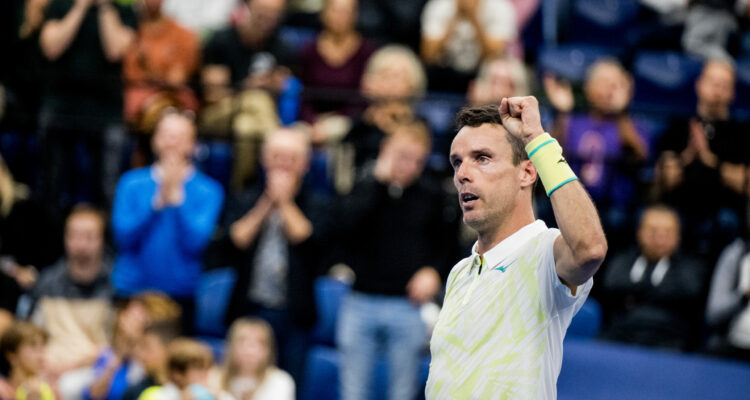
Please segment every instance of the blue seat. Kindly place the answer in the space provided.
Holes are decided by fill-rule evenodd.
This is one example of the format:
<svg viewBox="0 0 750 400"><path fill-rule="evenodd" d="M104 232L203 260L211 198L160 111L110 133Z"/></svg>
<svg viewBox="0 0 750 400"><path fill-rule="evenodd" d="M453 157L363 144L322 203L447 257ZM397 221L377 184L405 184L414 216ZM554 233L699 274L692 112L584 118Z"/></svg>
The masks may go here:
<svg viewBox="0 0 750 400"><path fill-rule="evenodd" d="M633 72L635 84L635 90L633 102L633 109L646 112L682 115L689 115L695 112L696 98L694 85L702 67L701 61L676 52L645 51L638 53L635 57L633 65Z"/></svg>
<svg viewBox="0 0 750 400"><path fill-rule="evenodd" d="M309 351L304 380L304 387L300 397L304 400L339 400L339 379L340 355L336 349L326 346L315 346ZM385 359L381 357L376 362L374 374L372 399L377 400L387 400L387 366ZM424 399L424 390L428 375L430 358L426 357L421 360L419 368L419 389L415 400Z"/></svg>
<svg viewBox="0 0 750 400"><path fill-rule="evenodd" d="M231 177L233 164L233 152L232 145L228 140L215 139L213 140L201 140L196 147L195 157L197 165L200 170L216 180L221 184L224 189L228 188Z"/></svg>
<svg viewBox="0 0 750 400"><path fill-rule="evenodd" d="M600 330L602 322L602 310L600 304L594 299L589 297L573 319L567 333L567 337L574 337L582 339L592 339L597 336Z"/></svg>
<svg viewBox="0 0 750 400"><path fill-rule="evenodd" d="M327 277L320 277L315 282L315 295L318 312L318 319L313 329L312 335L314 343L335 346L335 335L339 312L342 300L348 293L350 289L349 285L343 282Z"/></svg>
<svg viewBox="0 0 750 400"><path fill-rule="evenodd" d="M195 298L195 329L198 335L212 336L222 338L225 336L227 328L224 322L225 314L236 279L236 274L233 268L221 268L204 272L201 277Z"/></svg>
<svg viewBox="0 0 750 400"><path fill-rule="evenodd" d="M339 353L333 348L325 346L314 346L308 353L306 369L304 379L303 391L301 395L302 400L337 400L339 397Z"/></svg>
<svg viewBox="0 0 750 400"><path fill-rule="evenodd" d="M586 72L593 63L602 58L618 58L619 53L609 48L583 44L565 44L567 45L549 46L543 47L540 52L538 62L540 72L546 72L551 71L556 75L576 83L580 83L584 80Z"/></svg>
<svg viewBox="0 0 750 400"><path fill-rule="evenodd" d="M639 0L573 0L570 12L568 40L576 42L612 46L620 48L625 46L625 32L636 23L639 9Z"/></svg>
<svg viewBox="0 0 750 400"><path fill-rule="evenodd" d="M714 400L747 399L750 392L750 364L740 363L694 355L682 354L611 343L571 339L565 340L562 368L558 381L558 399L605 399L609 400L644 399L675 400L710 399Z"/></svg>

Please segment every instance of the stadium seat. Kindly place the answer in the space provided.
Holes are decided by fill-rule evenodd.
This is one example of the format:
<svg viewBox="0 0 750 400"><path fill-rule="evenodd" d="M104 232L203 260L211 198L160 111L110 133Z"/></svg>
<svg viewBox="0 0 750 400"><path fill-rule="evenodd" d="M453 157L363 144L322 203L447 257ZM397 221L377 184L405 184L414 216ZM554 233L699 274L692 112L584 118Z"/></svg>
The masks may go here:
<svg viewBox="0 0 750 400"><path fill-rule="evenodd" d="M702 67L701 61L676 52L644 51L635 55L633 66L633 72L635 83L635 90L632 108L639 111L683 115L689 115L695 112L696 98L694 85Z"/></svg>
<svg viewBox="0 0 750 400"><path fill-rule="evenodd" d="M304 400L339 400L339 378L340 356L336 349L326 346L315 346L309 351L304 380L304 388L300 398ZM372 400L387 400L387 366L384 358L380 358L376 362L374 374ZM424 390L428 375L430 358L425 356L420 363L419 376L419 389L415 400L424 399Z"/></svg>
<svg viewBox="0 0 750 400"><path fill-rule="evenodd" d="M570 18L568 22L568 39L573 42L579 42L621 48L626 45L624 32L637 23L639 0L571 0Z"/></svg>
<svg viewBox="0 0 750 400"><path fill-rule="evenodd" d="M338 315L342 300L350 290L350 286L347 284L329 277L319 277L315 283L315 295L318 312L318 319L313 329L313 343L331 346L335 346L335 334Z"/></svg>
<svg viewBox="0 0 750 400"><path fill-rule="evenodd" d="M600 330L602 322L602 310L600 304L593 298L589 297L573 319L567 333L566 337L573 337L583 339L592 339L597 336Z"/></svg>
<svg viewBox="0 0 750 400"><path fill-rule="evenodd" d="M202 274L196 294L195 301L196 310L195 321L195 329L197 334L207 336L211 336L223 338L226 333L226 326L224 322L225 314L236 279L236 274L233 268L228 267L206 271Z"/></svg>
<svg viewBox="0 0 750 400"><path fill-rule="evenodd" d="M750 392L750 364L710 358L703 356L674 353L619 344L585 340L577 340L572 338L565 341L562 368L557 387L559 400L602 399L612 400L639 399L679 400L707 399L716 400L747 399Z"/></svg>
<svg viewBox="0 0 750 400"><path fill-rule="evenodd" d="M542 48L539 54L539 67L538 69L540 73L551 72L574 83L580 83L584 80L587 69L596 61L601 58L607 57L618 58L619 53L611 49L599 46L580 44L564 44L566 45L546 46Z"/></svg>
<svg viewBox="0 0 750 400"><path fill-rule="evenodd" d="M337 400L339 397L338 393L339 389L339 378L338 374L339 364L339 356L337 351L333 348L325 346L315 346L308 351L308 356L304 381L303 391L301 395L302 400Z"/></svg>

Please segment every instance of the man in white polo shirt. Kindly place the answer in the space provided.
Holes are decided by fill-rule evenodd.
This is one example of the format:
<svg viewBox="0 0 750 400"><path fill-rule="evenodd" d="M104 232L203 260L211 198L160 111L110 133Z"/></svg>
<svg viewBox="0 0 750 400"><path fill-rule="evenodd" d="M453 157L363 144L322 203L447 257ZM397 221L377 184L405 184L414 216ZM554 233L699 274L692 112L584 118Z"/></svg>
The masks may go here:
<svg viewBox="0 0 750 400"><path fill-rule="evenodd" d="M503 98L500 106L485 106L462 109L457 118L459 130L451 146L450 159L465 223L479 233L471 255L454 266L448 278L444 305L431 340L432 359L426 393L428 399L556 399L556 380L561 368L563 339L568 326L588 295L593 283L592 277L605 257L607 244L594 204L562 156L562 148L542 129L537 100L533 97ZM538 174L551 201L560 230L547 228L544 221L534 219L531 198Z"/></svg>

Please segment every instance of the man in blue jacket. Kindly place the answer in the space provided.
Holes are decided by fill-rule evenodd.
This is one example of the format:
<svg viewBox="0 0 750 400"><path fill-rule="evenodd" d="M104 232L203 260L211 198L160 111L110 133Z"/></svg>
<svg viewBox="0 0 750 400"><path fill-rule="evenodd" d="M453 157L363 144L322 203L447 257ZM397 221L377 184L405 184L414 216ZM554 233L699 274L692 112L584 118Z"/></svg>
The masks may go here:
<svg viewBox="0 0 750 400"><path fill-rule="evenodd" d="M177 113L167 113L159 123L155 131L152 144L157 161L151 166L130 171L123 175L118 184L113 207L112 223L114 238L118 252L112 276L117 295L127 297L144 290L158 290L174 298L183 308L183 329L191 330L194 311L194 293L198 284L203 252L209 241L216 225L223 201L223 190L216 181L196 170L191 160L196 140L196 128L192 117Z"/></svg>

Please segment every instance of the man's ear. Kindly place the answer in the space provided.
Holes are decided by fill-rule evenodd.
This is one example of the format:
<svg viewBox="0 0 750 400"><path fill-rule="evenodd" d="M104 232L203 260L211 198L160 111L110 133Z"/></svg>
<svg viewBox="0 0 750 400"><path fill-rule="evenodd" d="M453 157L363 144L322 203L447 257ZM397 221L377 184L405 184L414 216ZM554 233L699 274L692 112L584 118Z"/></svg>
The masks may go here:
<svg viewBox="0 0 750 400"><path fill-rule="evenodd" d="M522 160L519 165L519 176L522 188L529 187L533 186L537 179L537 171L533 164L530 160Z"/></svg>

